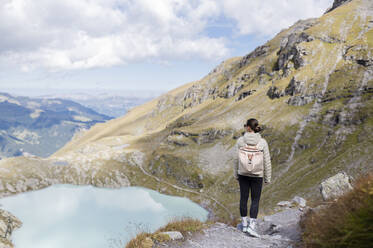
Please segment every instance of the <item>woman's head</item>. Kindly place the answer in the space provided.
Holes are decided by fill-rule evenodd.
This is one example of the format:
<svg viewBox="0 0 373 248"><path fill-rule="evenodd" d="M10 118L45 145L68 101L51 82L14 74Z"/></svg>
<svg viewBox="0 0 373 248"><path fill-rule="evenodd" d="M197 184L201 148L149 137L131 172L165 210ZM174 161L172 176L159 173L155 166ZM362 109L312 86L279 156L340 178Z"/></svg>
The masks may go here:
<svg viewBox="0 0 373 248"><path fill-rule="evenodd" d="M259 126L258 120L257 120L253 118L250 119L249 118L244 126L249 131L254 131L256 133L261 131L262 130Z"/></svg>

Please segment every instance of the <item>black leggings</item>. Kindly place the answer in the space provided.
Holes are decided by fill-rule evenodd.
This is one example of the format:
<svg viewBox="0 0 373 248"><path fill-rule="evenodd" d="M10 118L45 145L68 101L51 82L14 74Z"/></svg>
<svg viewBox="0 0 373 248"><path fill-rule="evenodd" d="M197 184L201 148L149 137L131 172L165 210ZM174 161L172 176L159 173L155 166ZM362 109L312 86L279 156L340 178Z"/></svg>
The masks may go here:
<svg viewBox="0 0 373 248"><path fill-rule="evenodd" d="M257 218L261 193L262 188L263 178L261 177L253 177L238 175L238 177L240 188L240 213L241 217L247 216L247 205L249 196L250 188L251 190L251 198L250 217L253 218Z"/></svg>

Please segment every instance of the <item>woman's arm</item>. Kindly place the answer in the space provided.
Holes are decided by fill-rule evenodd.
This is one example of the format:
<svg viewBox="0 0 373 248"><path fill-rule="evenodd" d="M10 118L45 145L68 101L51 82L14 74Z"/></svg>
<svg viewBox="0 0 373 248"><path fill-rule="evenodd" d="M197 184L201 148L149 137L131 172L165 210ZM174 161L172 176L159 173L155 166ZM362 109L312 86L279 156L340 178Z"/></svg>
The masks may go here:
<svg viewBox="0 0 373 248"><path fill-rule="evenodd" d="M270 183L271 181L271 158L270 156L268 144L266 140L264 139L263 138L264 142L264 161L264 182L266 183Z"/></svg>
<svg viewBox="0 0 373 248"><path fill-rule="evenodd" d="M239 164L238 157L238 143L237 141L234 147L233 158L233 175L235 179L238 179L238 162Z"/></svg>

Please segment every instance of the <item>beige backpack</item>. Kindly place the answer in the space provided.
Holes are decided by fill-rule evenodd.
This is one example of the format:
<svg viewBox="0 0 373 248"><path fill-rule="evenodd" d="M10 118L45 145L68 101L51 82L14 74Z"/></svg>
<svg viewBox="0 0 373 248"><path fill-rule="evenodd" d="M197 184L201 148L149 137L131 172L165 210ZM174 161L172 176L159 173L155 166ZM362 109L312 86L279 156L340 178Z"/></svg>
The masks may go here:
<svg viewBox="0 0 373 248"><path fill-rule="evenodd" d="M246 144L246 145L239 148L238 153L240 169L241 172L246 173L257 175L258 175L263 171L264 155L263 150L260 150L257 146L253 145L250 145Z"/></svg>

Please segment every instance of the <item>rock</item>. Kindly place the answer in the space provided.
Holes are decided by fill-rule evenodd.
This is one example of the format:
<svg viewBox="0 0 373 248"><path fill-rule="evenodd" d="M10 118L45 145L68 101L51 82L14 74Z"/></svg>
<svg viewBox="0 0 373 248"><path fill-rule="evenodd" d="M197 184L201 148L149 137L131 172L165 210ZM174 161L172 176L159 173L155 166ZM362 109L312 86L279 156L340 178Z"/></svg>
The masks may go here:
<svg viewBox="0 0 373 248"><path fill-rule="evenodd" d="M350 0L334 0L332 7L331 7L328 9L327 10L325 13L331 12L332 11L342 5L346 3L352 1Z"/></svg>
<svg viewBox="0 0 373 248"><path fill-rule="evenodd" d="M219 129L211 128L209 129L203 130L196 138L192 138L196 143L200 144L211 143L218 139L220 139L226 136L231 135L233 134L233 130L227 129Z"/></svg>
<svg viewBox="0 0 373 248"><path fill-rule="evenodd" d="M279 98L285 95L284 94L284 93L279 90L276 86L272 86L268 89L267 94L267 96L272 99Z"/></svg>
<svg viewBox="0 0 373 248"><path fill-rule="evenodd" d="M317 95L315 94L313 95L309 95L293 96L288 99L287 104L294 106L302 106L312 102L313 101L317 98Z"/></svg>
<svg viewBox="0 0 373 248"><path fill-rule="evenodd" d="M219 97L226 98L230 98L236 95L238 91L240 91L244 86L243 84L235 81L233 82L228 84L223 91L218 94Z"/></svg>
<svg viewBox="0 0 373 248"><path fill-rule="evenodd" d="M248 90L250 91L245 91L241 93L240 94L236 100L234 101L238 101L241 100L246 97L250 95L253 95L251 94L257 90Z"/></svg>
<svg viewBox="0 0 373 248"><path fill-rule="evenodd" d="M305 91L305 82L303 81L298 81L294 76L290 81L287 87L285 89L283 94L288 95L292 96L288 99L287 104L295 106L301 106L309 103L316 99L317 95L315 94L306 94Z"/></svg>
<svg viewBox="0 0 373 248"><path fill-rule="evenodd" d="M284 207L291 207L292 205L292 203L288 201L281 201L277 203L277 206Z"/></svg>
<svg viewBox="0 0 373 248"><path fill-rule="evenodd" d="M304 198L297 196L296 196L292 199L292 203L294 203L298 205L300 205L298 206L302 208L306 207L306 200Z"/></svg>
<svg viewBox="0 0 373 248"><path fill-rule="evenodd" d="M169 231L167 232L162 232L159 234L164 235L168 235L171 240L180 240L184 238L182 234L180 232L176 231Z"/></svg>
<svg viewBox="0 0 373 248"><path fill-rule="evenodd" d="M258 76L265 74L268 74L268 71L267 73L266 68L264 64L260 66L257 73Z"/></svg>
<svg viewBox="0 0 373 248"><path fill-rule="evenodd" d="M294 95L302 93L304 90L304 88L305 82L296 80L294 76L290 81L289 84L285 89L285 95L287 95L294 96Z"/></svg>
<svg viewBox="0 0 373 248"><path fill-rule="evenodd" d="M240 69L241 68L245 66L251 62L256 58L261 56L266 55L269 49L269 46L264 45L262 46L257 47L254 51L247 55L243 57L239 64Z"/></svg>
<svg viewBox="0 0 373 248"><path fill-rule="evenodd" d="M309 53L297 45L300 43L313 41L315 39L303 31L299 33L293 33L286 37L282 40L280 49L278 52L278 59L276 63L275 70L283 70L286 77L290 68L293 67L296 69L303 66L304 64L303 56Z"/></svg>
<svg viewBox="0 0 373 248"><path fill-rule="evenodd" d="M265 216L262 220L258 220L258 229L259 233L266 234L270 235L276 233L276 235L280 235L281 237L286 239L295 241L300 240L300 236L301 230L299 224L300 218L303 213L297 209L288 209L269 216Z"/></svg>
<svg viewBox="0 0 373 248"><path fill-rule="evenodd" d="M19 228L22 226L22 222L16 217L9 212L2 209L0 209L0 248L3 247L14 247L11 243L11 236L14 230Z"/></svg>
<svg viewBox="0 0 373 248"><path fill-rule="evenodd" d="M338 197L342 195L352 189L353 189L352 185L350 183L350 179L348 175L344 172L341 172L325 180L321 183L320 189L322 196L325 201L333 199Z"/></svg>

